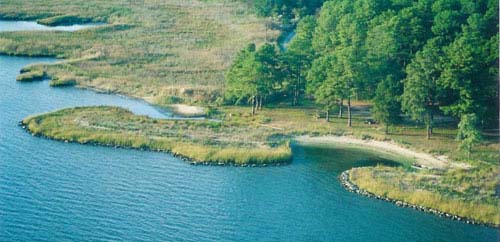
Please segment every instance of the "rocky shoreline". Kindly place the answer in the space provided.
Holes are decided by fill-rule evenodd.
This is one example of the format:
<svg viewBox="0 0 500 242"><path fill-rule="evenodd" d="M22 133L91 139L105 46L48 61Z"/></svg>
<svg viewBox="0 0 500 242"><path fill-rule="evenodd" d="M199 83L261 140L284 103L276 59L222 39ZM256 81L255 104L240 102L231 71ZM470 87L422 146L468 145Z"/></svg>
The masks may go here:
<svg viewBox="0 0 500 242"><path fill-rule="evenodd" d="M407 203L406 202L381 196L371 193L365 190L361 189L355 184L350 181L349 176L349 169L340 174L339 179L342 186L346 188L349 192L356 193L368 197L377 199L382 200L393 203L397 206L402 207L406 207L414 209L439 216L439 217L443 217L462 222L469 224L478 225L482 225L490 227L498 227L494 224L485 223L477 221L473 219L468 218L455 215L445 212L423 206Z"/></svg>

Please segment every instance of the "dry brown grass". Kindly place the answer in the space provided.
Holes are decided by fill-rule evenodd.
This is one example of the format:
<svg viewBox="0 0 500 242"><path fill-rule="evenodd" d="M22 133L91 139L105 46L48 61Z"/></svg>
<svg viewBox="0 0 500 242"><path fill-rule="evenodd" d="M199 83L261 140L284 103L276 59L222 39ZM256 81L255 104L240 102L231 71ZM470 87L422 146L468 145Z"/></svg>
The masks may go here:
<svg viewBox="0 0 500 242"><path fill-rule="evenodd" d="M445 212L464 217L471 218L477 221L492 224L500 224L500 208L497 206L499 201L494 192L495 187L498 182L498 168L493 166L481 167L471 170L428 171L430 170L410 171L399 168L378 166L374 167L356 168L351 170L349 179L362 189L378 195L439 210Z"/></svg>
<svg viewBox="0 0 500 242"><path fill-rule="evenodd" d="M180 95L188 102L205 102L214 101L223 88L224 72L229 66L236 53L247 44L253 42L261 44L267 40L274 40L280 34L276 30L265 31L268 20L255 17L246 5L237 1L224 0L210 1L188 0L158 0L136 2L123 0L106 2L80 0L76 1L60 0L55 1L3 0L0 4L0 17L19 19L43 19L49 17L69 14L93 19L97 21L107 21L109 25L70 33L64 32L28 32L0 33L0 53L18 55L43 55L64 57L65 61L47 67L47 74L60 80L63 74L79 77L78 85L142 98L160 105L167 104L171 95Z"/></svg>

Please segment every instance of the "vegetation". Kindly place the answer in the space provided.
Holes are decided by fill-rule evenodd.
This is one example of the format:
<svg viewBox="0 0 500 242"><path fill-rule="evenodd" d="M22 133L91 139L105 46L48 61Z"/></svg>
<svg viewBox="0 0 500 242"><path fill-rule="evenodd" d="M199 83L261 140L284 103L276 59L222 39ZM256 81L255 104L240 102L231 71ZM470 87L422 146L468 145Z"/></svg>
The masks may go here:
<svg viewBox="0 0 500 242"><path fill-rule="evenodd" d="M289 23L295 20L299 19L304 16L314 14L318 8L320 8L324 0L263 0L254 0L250 1L245 1L250 3L253 7L256 13L260 16L273 16L281 18L284 23Z"/></svg>
<svg viewBox="0 0 500 242"><path fill-rule="evenodd" d="M45 72L42 70L35 70L33 71L25 72L21 74L16 77L16 81L25 82L37 81L42 80L47 77L46 76Z"/></svg>
<svg viewBox="0 0 500 242"><path fill-rule="evenodd" d="M95 19L86 17L82 17L71 15L58 15L56 16L50 17L38 20L37 23L44 25L51 26L61 26L79 24L83 24L90 23L98 20L99 19Z"/></svg>
<svg viewBox="0 0 500 242"><path fill-rule="evenodd" d="M469 114L467 115L463 115L460 122L458 126L459 130L457 136L457 140L461 141L460 149L468 151L467 152L469 158L472 151L472 147L478 144L481 140L481 135L477 128L477 117L473 114Z"/></svg>
<svg viewBox="0 0 500 242"><path fill-rule="evenodd" d="M67 76L63 76L61 77L55 78L50 81L50 86L55 87L69 86L73 86L77 84L76 78L75 77Z"/></svg>
<svg viewBox="0 0 500 242"><path fill-rule="evenodd" d="M75 116L85 114L87 118L93 118L94 127L108 127L103 125L117 125L118 130L126 131L129 127L131 131L160 136L164 133L170 137L178 133L184 139L203 144L210 144L217 140L217 146L258 147L275 147L285 144L295 136L304 135L314 136L335 135L340 136L344 135L357 137L361 139L371 139L383 141L392 140L405 147L439 156L446 155L452 160L465 162L476 161L469 164L495 164L500 158L498 151L500 147L495 136L485 136L482 142L476 145L477 152L472 152L469 160L467 150L456 150L460 142L456 140L457 130L446 126L436 126L434 139L426 140L422 131L423 127L395 125L389 134L385 134L384 130L378 125L369 124L364 122L368 115L366 107L361 103L354 103L353 111L353 128L344 125L344 119L335 118L327 122L314 116L318 111L315 107L287 107L281 106L269 107L260 111L255 115L251 115L251 108L232 106L227 106L211 109L212 118L221 122L205 120L156 120L160 127L141 125L133 120L150 119L133 115L121 109L106 107L81 108L71 109L54 113L48 116L39 116L31 117L27 120L43 120L56 114L58 118L68 120L57 124L53 130L64 128L68 124L66 130L71 131L77 125ZM46 136L52 137L47 132Z"/></svg>
<svg viewBox="0 0 500 242"><path fill-rule="evenodd" d="M27 0L0 0L0 19L35 20L44 24L60 24L81 23L91 21L108 23L101 26L73 32L52 31L34 32L0 32L0 53L9 55L50 56L64 58L64 61L45 66L46 74L55 79L62 80L64 76L74 76L79 86L124 94L130 96L142 98L149 102L160 105L166 105L172 97L180 98L186 102L213 102L223 94L224 74L238 51L251 42L255 43L259 46L267 40L272 42L278 35L278 31L267 27L271 20L259 18L243 3L229 0L212 1L199 1L195 0L134 3L126 0L105 2L95 0L61 1L42 0L34 2Z"/></svg>
<svg viewBox="0 0 500 242"><path fill-rule="evenodd" d="M66 24L78 22L107 22L107 25L75 32L10 32L0 33L0 54L55 56L66 59L56 64L30 67L18 78L31 81L41 74L52 77L51 85L77 85L139 97L159 105L186 102L202 102L211 105L210 114L221 122L202 120L158 120L132 114L126 110L108 107L74 108L28 118L23 121L32 133L62 140L168 151L198 161L229 164L264 164L288 161L291 157L288 141L295 135L351 135L365 139L392 140L404 146L431 154L448 156L451 160L468 162L471 168L464 170L442 170L377 167L354 169L350 178L362 188L380 195L429 207L499 225L498 197L493 193L498 180L499 145L498 140L498 1L426 0L413 1L379 0L349 0L325 1L317 14L313 15L324 1L281 1L257 0L249 2L258 15L273 18L259 18L248 12L246 3L228 0L147 2L139 4L117 1L112 2L76 1L59 4L46 0L33 3L23 0L1 0L0 18L35 19L44 24ZM276 20L281 20L281 29L297 23L296 35L284 50L272 43L278 35ZM221 104L241 105L250 104L251 108ZM331 117L332 111L338 112L338 118Z"/></svg>
<svg viewBox="0 0 500 242"><path fill-rule="evenodd" d="M291 153L288 143L261 140L259 134L245 132L248 127L228 126L219 122L199 120L162 120L154 119L143 116L137 116L124 109L112 107L87 107L67 109L24 119L23 123L31 133L61 140L82 143L90 143L170 152L197 162L221 164L256 165L283 163L289 162L291 158ZM227 134L233 134L227 130L237 129L244 136L240 141Z"/></svg>
<svg viewBox="0 0 500 242"><path fill-rule="evenodd" d="M364 123L367 113L361 109L362 103L353 103L353 128L346 127L342 119L335 118L328 122L314 118L315 108L303 108L269 107L252 116L250 108L230 106L220 108L211 112L218 121L200 120L161 120L135 115L121 108L105 107L94 107L67 109L47 114L26 118L23 122L32 133L57 139L83 143L93 143L153 150L167 151L198 161L227 164L254 164L259 165L291 160L291 153L288 143L295 135L350 135L364 139L393 140L407 147L437 155L446 155L455 160L469 161L473 160L471 169L435 170L425 169L413 171L406 162L404 168L366 167L352 173L352 181L364 189L377 194L445 211L489 223L498 224L498 208L494 205L498 200L494 193L500 171L497 166L499 145L495 137L486 137L477 147L480 152L469 153L465 150L455 150L460 141L456 141L457 129L439 126L435 128L434 138L428 141L422 131L424 128L395 125L388 135L379 126ZM386 173L376 172L383 169Z"/></svg>
<svg viewBox="0 0 500 242"><path fill-rule="evenodd" d="M265 96L268 102L279 102L288 100L293 96L293 104L297 104L299 99L308 98L305 93L310 94L315 101L324 107L326 119L330 119L330 110L338 105L341 118L343 105L347 102L347 126L352 126L351 111L351 100L371 100L374 107L372 111L375 119L388 127L405 120L402 115L427 125L427 139L432 138L435 116L459 120L471 115L476 117L477 125L469 126L478 130L498 127L498 31L492 31L498 29L498 1L488 0L471 2L456 0L422 1L358 1L344 0L325 2L316 19L307 16L299 22L296 38L285 53L274 51L272 47L266 46L256 51L261 58L250 58L248 48L242 51L228 72L226 83L228 100L247 100L255 106L255 97ZM236 92L244 87L254 90ZM305 78L308 83L301 82ZM293 92L290 96L290 86Z"/></svg>
<svg viewBox="0 0 500 242"><path fill-rule="evenodd" d="M498 206L498 200L495 196L495 190L498 180L498 168L494 165L486 165L469 170L463 170L457 169L444 171L423 169L421 170L409 171L402 168L389 167L383 166L359 168L352 169L350 173L350 179L362 189L377 195L427 207L437 209L441 211L468 218L485 223L498 225L500 222L500 209Z"/></svg>

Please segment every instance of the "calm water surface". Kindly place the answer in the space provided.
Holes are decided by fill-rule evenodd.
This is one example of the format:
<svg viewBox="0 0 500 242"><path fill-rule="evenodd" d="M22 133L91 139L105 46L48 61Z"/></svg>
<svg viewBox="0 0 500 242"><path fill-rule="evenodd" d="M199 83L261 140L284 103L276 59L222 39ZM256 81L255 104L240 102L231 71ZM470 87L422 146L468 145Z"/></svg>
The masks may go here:
<svg viewBox="0 0 500 242"><path fill-rule="evenodd" d="M29 31L33 30L40 31L67 31L71 32L80 30L86 28L99 26L104 24L77 24L66 26L48 26L39 24L33 21L8 21L0 20L0 31Z"/></svg>
<svg viewBox="0 0 500 242"><path fill-rule="evenodd" d="M337 178L340 172L354 166L363 166L390 162L359 151L341 150L325 147L295 147L293 164L280 167L250 168L191 166L167 154L64 143L33 137L17 126L17 122L28 115L74 106L107 104L129 108L138 113L158 117L169 116L165 112L136 100L71 88L50 88L47 82L19 83L14 80L21 67L30 63L55 60L45 59L0 56L0 241L241 241L489 241L496 241L496 229L468 225L349 193L341 187Z"/></svg>

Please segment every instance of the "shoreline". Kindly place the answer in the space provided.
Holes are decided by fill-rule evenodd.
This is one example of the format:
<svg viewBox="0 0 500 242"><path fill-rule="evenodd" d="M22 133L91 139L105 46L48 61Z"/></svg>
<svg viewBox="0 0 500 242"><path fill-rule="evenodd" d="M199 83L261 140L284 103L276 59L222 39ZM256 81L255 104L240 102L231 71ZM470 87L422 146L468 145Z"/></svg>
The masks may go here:
<svg viewBox="0 0 500 242"><path fill-rule="evenodd" d="M26 118L18 123L21 127L34 136L42 137L42 138L70 143L105 146L106 147L120 148L167 153L191 165L222 166L245 167L262 167L287 165L293 163L293 156L289 142L287 146L290 153L286 159L281 159L258 163L254 162L256 158L251 156L247 162L235 162L235 160L204 160L200 158L189 157L189 152L187 153L183 150L176 151L175 147L179 145L174 142L170 148L163 148L154 144L142 146L127 145L118 141L100 142L99 139L81 141L63 136L57 137L48 136L41 132L37 132L30 129L31 120L37 119L37 116L33 116ZM368 150L385 154L404 156L414 158L413 167L420 169L439 170L443 171L462 166L458 162L458 166L452 164L447 160L438 159L429 154L417 152L400 146L393 142L370 140L365 140L349 136L321 136L317 137L303 136L295 136L286 140L298 142L296 144L329 144L349 146L356 148ZM353 169L342 172L339 179L342 186L351 192L370 197L390 202L402 207L407 207L455 220L475 225L485 225L489 227L496 227L497 225L491 222L480 222L477 220L452 214L432 208L432 205L427 204L423 206L418 203L412 204L399 200L374 194L358 187L350 178L349 173ZM243 152L249 152L242 150L232 154L236 157ZM44 116L51 115L51 113L37 115L40 116ZM34 121L38 126L40 121Z"/></svg>
<svg viewBox="0 0 500 242"><path fill-rule="evenodd" d="M339 180L342 186L348 191L352 193L356 193L363 196L392 203L399 207L403 207L410 208L427 213L436 215L442 217L457 221L463 222L463 223L481 226L481 225L489 227L497 228L499 226L494 224L482 222L477 221L473 219L456 215L450 213L427 207L415 204L408 203L403 201L389 198L384 196L380 196L372 193L360 188L350 180L349 176L350 170L346 170L341 173L339 177Z"/></svg>
<svg viewBox="0 0 500 242"><path fill-rule="evenodd" d="M313 137L311 136L303 135L301 136L296 136L293 140L303 144L336 144L354 147L392 155L400 156L411 159L418 165L418 168L433 169L440 169L455 168L469 169L470 165L463 163L451 161L445 156L436 157L430 154L424 152L416 151L403 147L392 141L381 141L369 139L366 140L350 136L332 136L334 135Z"/></svg>
<svg viewBox="0 0 500 242"><path fill-rule="evenodd" d="M136 133L106 132L92 131L79 126L64 122L68 120L53 120L57 115L62 113L61 117L67 115L91 114L95 112L103 112L97 116L109 114L108 118L127 118L136 125L141 125L161 127L170 130L167 126L175 126L180 122L190 126L192 121L183 119L157 119L140 115L136 115L125 109L117 107L94 106L90 107L70 108L26 117L17 124L33 136L69 143L87 144L118 148L132 149L167 153L179 158L192 165L243 166L257 167L261 166L284 165L291 163L291 149L288 142L276 147L261 148L242 147L237 145L231 146L205 144L191 140L179 140L180 136L166 136L162 138L155 138L148 134ZM200 120L195 121L199 129L210 127L210 121ZM64 127L72 129L75 133L54 135L53 131L58 133ZM63 122L56 127L51 125L55 122ZM214 128L218 131L218 125Z"/></svg>

